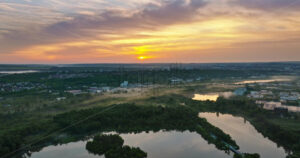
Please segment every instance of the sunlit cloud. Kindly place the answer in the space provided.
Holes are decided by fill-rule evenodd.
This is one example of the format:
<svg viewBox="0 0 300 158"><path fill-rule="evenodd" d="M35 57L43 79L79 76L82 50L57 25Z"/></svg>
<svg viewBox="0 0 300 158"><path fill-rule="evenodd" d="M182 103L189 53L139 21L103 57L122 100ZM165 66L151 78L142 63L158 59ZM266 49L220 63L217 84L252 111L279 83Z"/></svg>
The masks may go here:
<svg viewBox="0 0 300 158"><path fill-rule="evenodd" d="M296 0L219 0L136 0L123 1L117 0L112 1L104 0L46 0L34 1L4 0L0 2L0 62L49 63L70 63L121 62L171 62L211 62L254 61L262 59L266 61L279 60L300 60L300 38L300 13L297 9L300 5Z"/></svg>

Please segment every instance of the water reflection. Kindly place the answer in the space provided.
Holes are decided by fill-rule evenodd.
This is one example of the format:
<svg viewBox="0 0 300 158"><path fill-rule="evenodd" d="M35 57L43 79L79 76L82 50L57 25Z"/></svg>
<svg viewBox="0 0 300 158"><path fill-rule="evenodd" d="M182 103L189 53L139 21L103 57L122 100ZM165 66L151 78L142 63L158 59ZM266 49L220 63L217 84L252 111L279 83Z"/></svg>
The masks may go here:
<svg viewBox="0 0 300 158"><path fill-rule="evenodd" d="M194 97L192 98L193 100L204 101L208 100L212 101L216 101L219 96L219 94L194 94Z"/></svg>
<svg viewBox="0 0 300 158"><path fill-rule="evenodd" d="M279 82L290 81L290 79L267 79L263 80L248 80L234 83L237 84L245 84L260 83L266 83L275 82Z"/></svg>
<svg viewBox="0 0 300 158"><path fill-rule="evenodd" d="M171 132L160 131L155 133L151 132L147 133L145 132L137 134L121 134L120 136L124 139L125 145L136 147L140 147L144 151L148 153L148 158L185 158L183 157L192 158L231 158L232 156L226 154L222 151L216 149L214 145L210 144L210 146L198 133L186 131L184 132L171 131ZM85 147L87 141L78 141L80 142L71 143L63 145L57 146L50 146L45 148L39 152L32 154L31 158L54 158L58 157L69 158L104 158L104 156L98 156L89 154Z"/></svg>
<svg viewBox="0 0 300 158"><path fill-rule="evenodd" d="M231 92L218 92L220 93L216 93L200 94L194 94L194 97L192 98L193 100L204 101L208 100L211 101L215 101L219 98L218 97L222 96L226 98L228 98L234 94Z"/></svg>
<svg viewBox="0 0 300 158"><path fill-rule="evenodd" d="M240 147L240 151L242 152L251 153L256 153L260 154L261 158L283 158L287 155L282 147L278 148L276 144L270 140L266 138L264 138L262 134L257 131L250 123L243 118L239 117L235 117L231 115L227 114L207 113L199 113L199 117L206 118L208 122L224 131L226 133L230 135L237 143Z"/></svg>
<svg viewBox="0 0 300 158"><path fill-rule="evenodd" d="M31 73L35 73L40 71L32 70L25 70L23 71L0 71L0 74L18 74Z"/></svg>

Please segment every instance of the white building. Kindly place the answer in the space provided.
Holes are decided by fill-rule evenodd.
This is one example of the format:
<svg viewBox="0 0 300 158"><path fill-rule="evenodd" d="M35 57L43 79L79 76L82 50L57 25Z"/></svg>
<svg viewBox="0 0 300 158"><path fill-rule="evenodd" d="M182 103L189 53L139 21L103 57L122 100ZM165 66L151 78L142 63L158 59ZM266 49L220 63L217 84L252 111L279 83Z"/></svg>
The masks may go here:
<svg viewBox="0 0 300 158"><path fill-rule="evenodd" d="M247 90L246 88L237 88L234 92L235 95L241 96L245 94Z"/></svg>
<svg viewBox="0 0 300 158"><path fill-rule="evenodd" d="M262 90L260 92L261 95L273 95L273 92L272 91Z"/></svg>
<svg viewBox="0 0 300 158"><path fill-rule="evenodd" d="M89 90L90 93L102 93L102 89L101 89L97 87L90 87Z"/></svg>
<svg viewBox="0 0 300 158"><path fill-rule="evenodd" d="M101 87L101 90L104 92L108 92L112 89L109 87Z"/></svg>
<svg viewBox="0 0 300 158"><path fill-rule="evenodd" d="M65 97L59 97L55 99L58 101L65 100L67 98Z"/></svg>
<svg viewBox="0 0 300 158"><path fill-rule="evenodd" d="M178 84L183 82L185 80L178 78L173 78L170 80L172 84Z"/></svg>
<svg viewBox="0 0 300 158"><path fill-rule="evenodd" d="M255 91L251 91L249 95L247 96L250 98L260 99L264 97L263 96L260 92Z"/></svg>
<svg viewBox="0 0 300 158"><path fill-rule="evenodd" d="M267 101L264 101L256 100L256 104L260 105L264 105Z"/></svg>
<svg viewBox="0 0 300 158"><path fill-rule="evenodd" d="M127 88L129 83L128 81L124 81L124 82L120 84L120 87Z"/></svg>
<svg viewBox="0 0 300 158"><path fill-rule="evenodd" d="M69 91L65 91L74 95L78 95L83 93L82 92L81 90L67 90Z"/></svg>
<svg viewBox="0 0 300 158"><path fill-rule="evenodd" d="M284 101L282 102L287 101L297 101L298 100L300 95L299 94L298 92L290 92L292 93L284 92L280 92L280 100Z"/></svg>
<svg viewBox="0 0 300 158"><path fill-rule="evenodd" d="M276 108L282 107L282 106L281 102L266 102L265 101L264 106L263 108L267 110L274 110Z"/></svg>

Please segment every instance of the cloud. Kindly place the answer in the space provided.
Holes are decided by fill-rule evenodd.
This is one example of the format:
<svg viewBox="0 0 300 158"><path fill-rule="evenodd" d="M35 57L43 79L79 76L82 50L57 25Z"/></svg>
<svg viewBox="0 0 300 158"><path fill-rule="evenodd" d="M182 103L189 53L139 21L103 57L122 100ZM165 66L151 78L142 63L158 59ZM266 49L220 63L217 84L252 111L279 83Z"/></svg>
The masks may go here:
<svg viewBox="0 0 300 158"><path fill-rule="evenodd" d="M172 1L154 1L143 6L143 9L136 10L120 8L113 8L103 9L100 11L77 11L79 14L68 14L64 16L50 9L41 7L42 5L40 1L37 6L30 6L29 3L35 3L35 1L31 2L22 2L26 4L11 4L8 6L20 6L28 8L39 9L42 13L47 10L48 17L40 17L43 22L42 24L33 24L39 19L34 17L40 15L35 13L31 19L27 19L23 24L18 26L23 27L29 21L32 25L27 26L25 31L23 30L14 29L11 33L6 33L2 35L2 41L0 38L0 42L4 45L0 53L6 52L10 52L17 49L21 49L27 46L42 44L64 42L72 40L72 41L85 40L100 40L104 39L108 36L120 35L124 35L141 30L151 30L162 29L162 27L180 23L184 23L192 20L197 14L197 10L202 7L206 6L207 3L201 0L192 0L188 1L184 0L176 0ZM61 2L56 0L50 0L56 3ZM47 25L47 20L51 21L51 23ZM31 14L34 10L30 10ZM55 16L57 20L55 23Z"/></svg>
<svg viewBox="0 0 300 158"><path fill-rule="evenodd" d="M192 61L207 57L219 59L224 58L221 54L232 51L226 47L242 45L236 42L250 43L259 41L265 46L272 45L262 42L278 39L282 47L288 42L299 43L300 27L299 19L300 15L295 12L291 13L290 10L297 11L295 8L299 6L295 0L126 0L25 0L1 0L0 5L0 62L10 59L14 59L38 62L62 62L66 61L73 62L90 61L112 61L116 59L124 61L136 61L136 55L155 56L155 61L161 61L183 56L183 60ZM243 58L243 51L248 52L247 48L256 48L251 43L242 47L235 48L236 52L242 54L236 58ZM273 10L282 10L290 14L273 14ZM269 55L273 50L266 47L260 51L267 50ZM296 52L300 48L294 45L292 51ZM292 9L285 9L292 5ZM218 55L213 53L218 51Z"/></svg>
<svg viewBox="0 0 300 158"><path fill-rule="evenodd" d="M170 25L177 23L183 23L191 20L196 14L197 9L201 7L205 6L206 2L199 0L192 0L187 5L185 0L176 0L174 1L165 3L160 6L152 4L148 4L143 10L135 12L131 12L126 10L107 10L104 12L95 16L81 15L74 17L72 20L60 22L52 25L46 28L45 31L49 33L62 36L71 35L76 32L78 34L84 33L88 33L92 29L102 30L110 32L132 29L136 30L141 29L154 29L161 26Z"/></svg>
<svg viewBox="0 0 300 158"><path fill-rule="evenodd" d="M298 0L234 0L233 3L248 8L252 9L267 10L271 11L282 10L280 9L286 10L299 9L300 7L300 1Z"/></svg>

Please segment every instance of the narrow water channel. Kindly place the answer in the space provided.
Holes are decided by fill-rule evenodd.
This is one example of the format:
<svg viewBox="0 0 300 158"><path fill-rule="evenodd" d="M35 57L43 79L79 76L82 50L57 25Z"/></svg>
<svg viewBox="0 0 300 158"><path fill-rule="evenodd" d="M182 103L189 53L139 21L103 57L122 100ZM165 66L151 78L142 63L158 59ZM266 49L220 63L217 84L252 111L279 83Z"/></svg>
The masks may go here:
<svg viewBox="0 0 300 158"><path fill-rule="evenodd" d="M283 148L278 146L273 142L267 138L266 138L260 133L247 121L241 117L235 117L229 114L207 113L199 113L199 117L207 119L208 122L224 131L224 132L228 134L236 141L240 148L240 151L244 153L256 153L260 154L261 158L284 158L288 155L287 154Z"/></svg>

